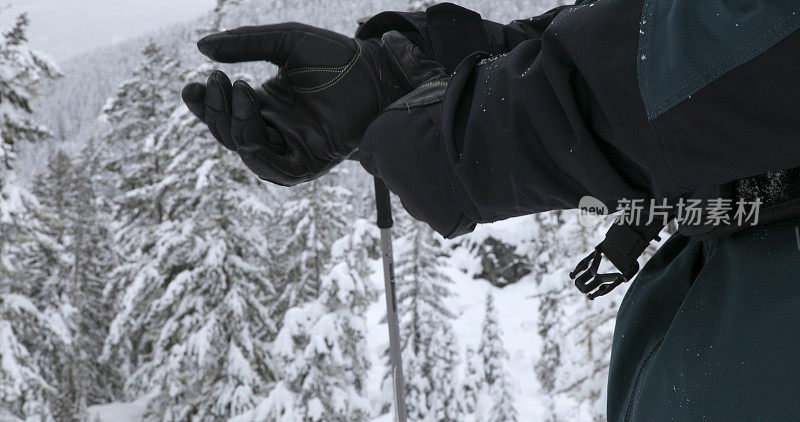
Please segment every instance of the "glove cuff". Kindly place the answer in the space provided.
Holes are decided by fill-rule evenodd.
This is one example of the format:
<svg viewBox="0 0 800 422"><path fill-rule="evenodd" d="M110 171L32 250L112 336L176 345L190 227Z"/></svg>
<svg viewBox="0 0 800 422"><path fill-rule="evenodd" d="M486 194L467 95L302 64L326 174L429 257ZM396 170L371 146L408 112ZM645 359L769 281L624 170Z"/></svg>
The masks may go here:
<svg viewBox="0 0 800 422"><path fill-rule="evenodd" d="M491 54L498 54L504 51L504 47L490 34L501 32L503 25L483 20L478 13L450 3L442 3L429 8L424 12L384 12L374 16L361 25L356 34L357 39L379 38L385 33L393 30L401 33L421 48L424 54L443 65L447 73L451 73L463 59L475 52L483 52Z"/></svg>

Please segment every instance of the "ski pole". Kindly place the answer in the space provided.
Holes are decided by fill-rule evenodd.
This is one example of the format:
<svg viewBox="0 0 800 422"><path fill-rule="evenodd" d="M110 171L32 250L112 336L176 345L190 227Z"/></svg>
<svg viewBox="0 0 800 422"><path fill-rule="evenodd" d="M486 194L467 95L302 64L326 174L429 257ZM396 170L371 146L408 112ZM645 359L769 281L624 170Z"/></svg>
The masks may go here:
<svg viewBox="0 0 800 422"><path fill-rule="evenodd" d="M393 386L396 422L406 422L405 386L402 365L401 349L395 290L395 281L391 229L393 225L390 196L390 192L382 179L375 177L375 194L377 214L377 225L380 229L381 237L381 247L384 271L385 291L387 310L386 319L389 330L390 346L390 361Z"/></svg>

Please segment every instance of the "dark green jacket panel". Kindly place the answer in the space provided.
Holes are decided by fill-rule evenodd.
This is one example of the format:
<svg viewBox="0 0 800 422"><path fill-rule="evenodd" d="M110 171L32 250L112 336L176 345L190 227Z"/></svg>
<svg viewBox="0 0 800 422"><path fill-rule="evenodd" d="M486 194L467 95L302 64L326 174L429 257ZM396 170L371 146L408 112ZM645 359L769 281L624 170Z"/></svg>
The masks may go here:
<svg viewBox="0 0 800 422"><path fill-rule="evenodd" d="M679 309L703 262L703 246L701 242L691 241L687 237L675 235L661 247L656 255L649 260L629 289L619 311L616 326L610 366L610 379L608 387L608 412L610 421L623 420L628 411L631 395L639 380L643 367L647 365L649 357L658 350L675 314Z"/></svg>
<svg viewBox="0 0 800 422"><path fill-rule="evenodd" d="M800 338L797 334L800 329L800 250L798 246L797 229L800 218L759 227L727 237L701 242L677 236L670 240L646 266L629 290L618 315L609 376L609 421L681 421L752 420L791 421L800 416Z"/></svg>
<svg viewBox="0 0 800 422"><path fill-rule="evenodd" d="M654 118L681 102L730 70L747 62L772 46L800 27L800 3L796 0L702 0L646 0L643 9L639 54L639 84L649 118Z"/></svg>

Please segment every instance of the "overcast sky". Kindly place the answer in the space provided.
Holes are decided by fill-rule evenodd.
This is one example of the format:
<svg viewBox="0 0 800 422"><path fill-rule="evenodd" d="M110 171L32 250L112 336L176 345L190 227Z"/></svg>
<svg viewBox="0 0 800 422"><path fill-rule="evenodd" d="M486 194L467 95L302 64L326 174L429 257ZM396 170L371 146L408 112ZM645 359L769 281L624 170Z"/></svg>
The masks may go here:
<svg viewBox="0 0 800 422"><path fill-rule="evenodd" d="M0 0L0 26L4 32L20 12L27 11L31 21L29 36L31 46L57 60L62 60L74 55L100 46L129 38L172 23L187 21L212 9L216 0Z"/></svg>

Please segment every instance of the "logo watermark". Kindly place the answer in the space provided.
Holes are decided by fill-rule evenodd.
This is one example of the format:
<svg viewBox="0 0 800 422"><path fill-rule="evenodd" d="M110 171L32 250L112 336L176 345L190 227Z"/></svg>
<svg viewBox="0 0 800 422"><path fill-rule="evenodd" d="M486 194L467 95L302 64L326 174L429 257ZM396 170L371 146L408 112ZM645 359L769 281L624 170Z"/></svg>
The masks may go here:
<svg viewBox="0 0 800 422"><path fill-rule="evenodd" d="M757 226L762 202L760 198L750 201L740 199L735 202L731 199L717 198L703 200L699 199L687 199L681 198L677 202L671 203L665 199L660 200L630 199L623 198L618 200L615 208L617 215L617 225L638 225L659 222L665 226L673 216L679 225L686 226L719 226L724 225ZM582 226L591 228L600 224L609 216L609 209L603 202L593 196L584 196L579 202L579 221Z"/></svg>
<svg viewBox="0 0 800 422"><path fill-rule="evenodd" d="M580 199L578 209L579 213L578 215L579 223L583 226L589 228L597 226L603 223L603 221L609 216L608 207L600 200L591 196L585 196Z"/></svg>

